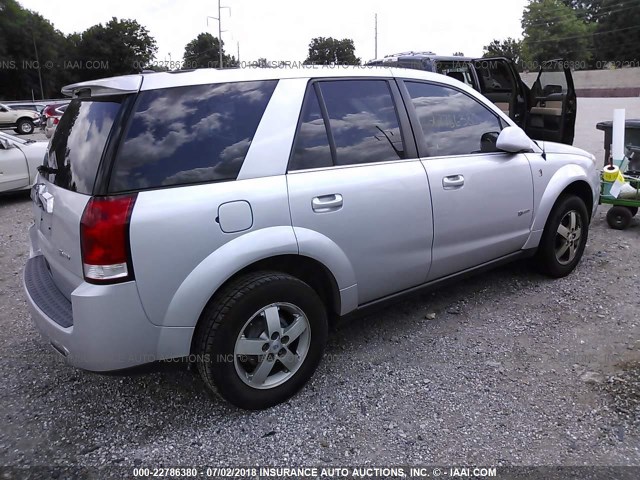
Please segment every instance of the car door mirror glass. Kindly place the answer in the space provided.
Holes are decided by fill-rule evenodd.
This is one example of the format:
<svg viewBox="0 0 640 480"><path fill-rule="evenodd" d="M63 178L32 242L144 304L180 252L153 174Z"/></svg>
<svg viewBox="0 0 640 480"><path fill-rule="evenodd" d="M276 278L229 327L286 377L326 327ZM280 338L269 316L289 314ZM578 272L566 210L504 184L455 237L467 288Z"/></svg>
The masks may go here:
<svg viewBox="0 0 640 480"><path fill-rule="evenodd" d="M528 152L532 151L531 145L531 141L524 131L518 127L512 126L508 126L501 131L497 139L496 144L497 150L512 153Z"/></svg>

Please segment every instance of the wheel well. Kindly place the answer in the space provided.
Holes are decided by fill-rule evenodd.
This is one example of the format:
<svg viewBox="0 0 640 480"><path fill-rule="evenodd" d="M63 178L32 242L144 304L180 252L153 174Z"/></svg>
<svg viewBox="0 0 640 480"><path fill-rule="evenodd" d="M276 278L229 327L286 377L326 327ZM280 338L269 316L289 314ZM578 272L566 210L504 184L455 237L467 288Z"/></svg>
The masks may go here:
<svg viewBox="0 0 640 480"><path fill-rule="evenodd" d="M341 304L339 288L333 274L322 264L316 260L300 255L280 255L258 261L243 268L228 279L219 287L218 291L237 278L248 273L264 270L283 272L293 276L303 281L316 291L322 301L327 307L329 320L333 321L339 317ZM196 332L201 323L199 318L192 338L191 351L194 351L194 342L197 337Z"/></svg>
<svg viewBox="0 0 640 480"><path fill-rule="evenodd" d="M29 117L21 117L16 120L16 125L23 120L29 121L29 122L33 123L33 119L32 119Z"/></svg>
<svg viewBox="0 0 640 480"><path fill-rule="evenodd" d="M587 208L588 214L590 220L593 210L593 202L594 204L593 194L592 190L589 184L584 181L580 180L574 182L569 185L563 190L562 194L572 194L577 196L583 200Z"/></svg>
<svg viewBox="0 0 640 480"><path fill-rule="evenodd" d="M339 315L340 309L340 297L338 285L332 273L321 263L309 257L298 255L281 255L264 259L256 262L246 267L239 271L226 281L225 284L244 274L256 271L265 270L271 270L286 273L295 277L303 281L313 288L327 307L330 312Z"/></svg>

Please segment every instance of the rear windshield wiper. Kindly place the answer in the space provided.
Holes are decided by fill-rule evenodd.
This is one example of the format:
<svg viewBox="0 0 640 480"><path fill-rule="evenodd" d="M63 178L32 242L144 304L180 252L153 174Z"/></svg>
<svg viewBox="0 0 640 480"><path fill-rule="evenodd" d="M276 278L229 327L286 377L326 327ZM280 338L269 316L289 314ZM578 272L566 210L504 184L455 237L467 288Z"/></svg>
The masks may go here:
<svg viewBox="0 0 640 480"><path fill-rule="evenodd" d="M59 173L59 169L50 167L45 165L41 165L37 167L38 172L41 174L55 174Z"/></svg>

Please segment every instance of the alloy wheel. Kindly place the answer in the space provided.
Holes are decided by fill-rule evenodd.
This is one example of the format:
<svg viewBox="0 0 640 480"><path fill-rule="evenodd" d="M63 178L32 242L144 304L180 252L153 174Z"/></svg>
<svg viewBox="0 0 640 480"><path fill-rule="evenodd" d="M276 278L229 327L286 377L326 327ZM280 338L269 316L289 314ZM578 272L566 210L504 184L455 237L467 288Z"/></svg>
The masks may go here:
<svg viewBox="0 0 640 480"><path fill-rule="evenodd" d="M234 363L237 374L244 383L256 389L268 389L276 387L288 381L297 371L303 363L309 351L311 336L311 330L309 320L301 309L291 303L273 303L259 310L247 321L240 331L234 347Z"/></svg>

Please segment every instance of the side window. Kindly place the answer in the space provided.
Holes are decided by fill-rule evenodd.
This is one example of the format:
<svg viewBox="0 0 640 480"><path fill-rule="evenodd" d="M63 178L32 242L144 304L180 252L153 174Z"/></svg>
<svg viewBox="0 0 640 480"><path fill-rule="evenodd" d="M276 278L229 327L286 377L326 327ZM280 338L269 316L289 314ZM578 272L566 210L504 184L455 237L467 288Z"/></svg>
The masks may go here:
<svg viewBox="0 0 640 480"><path fill-rule="evenodd" d="M336 149L335 165L345 165L389 161L405 158L405 151L396 111L391 92L386 80L337 80L335 81L323 81L319 83L323 99L327 109L331 133Z"/></svg>
<svg viewBox="0 0 640 480"><path fill-rule="evenodd" d="M496 151L495 143L502 128L502 123L496 115L480 103L471 97L455 89L440 85L404 81L416 111L427 147L429 156L443 156L493 152Z"/></svg>
<svg viewBox="0 0 640 480"><path fill-rule="evenodd" d="M439 73L448 76L464 83L473 88L475 87L470 69L470 62L460 61L451 61L445 62L439 61L437 64L437 73Z"/></svg>
<svg viewBox="0 0 640 480"><path fill-rule="evenodd" d="M301 122L296 137L294 149L289 168L289 170L297 170L326 167L332 166L333 164L325 123L323 119L318 99L314 88L310 85L302 114Z"/></svg>
<svg viewBox="0 0 640 480"><path fill-rule="evenodd" d="M491 93L497 93L512 92L514 86L511 71L508 66L504 61L487 59L488 60L478 60L475 64L479 80L481 84L481 90L484 94Z"/></svg>
<svg viewBox="0 0 640 480"><path fill-rule="evenodd" d="M130 125L116 158L109 187L111 193L150 188L186 184L232 180L237 177L256 130L277 83L273 80L202 85L143 91L139 95Z"/></svg>

